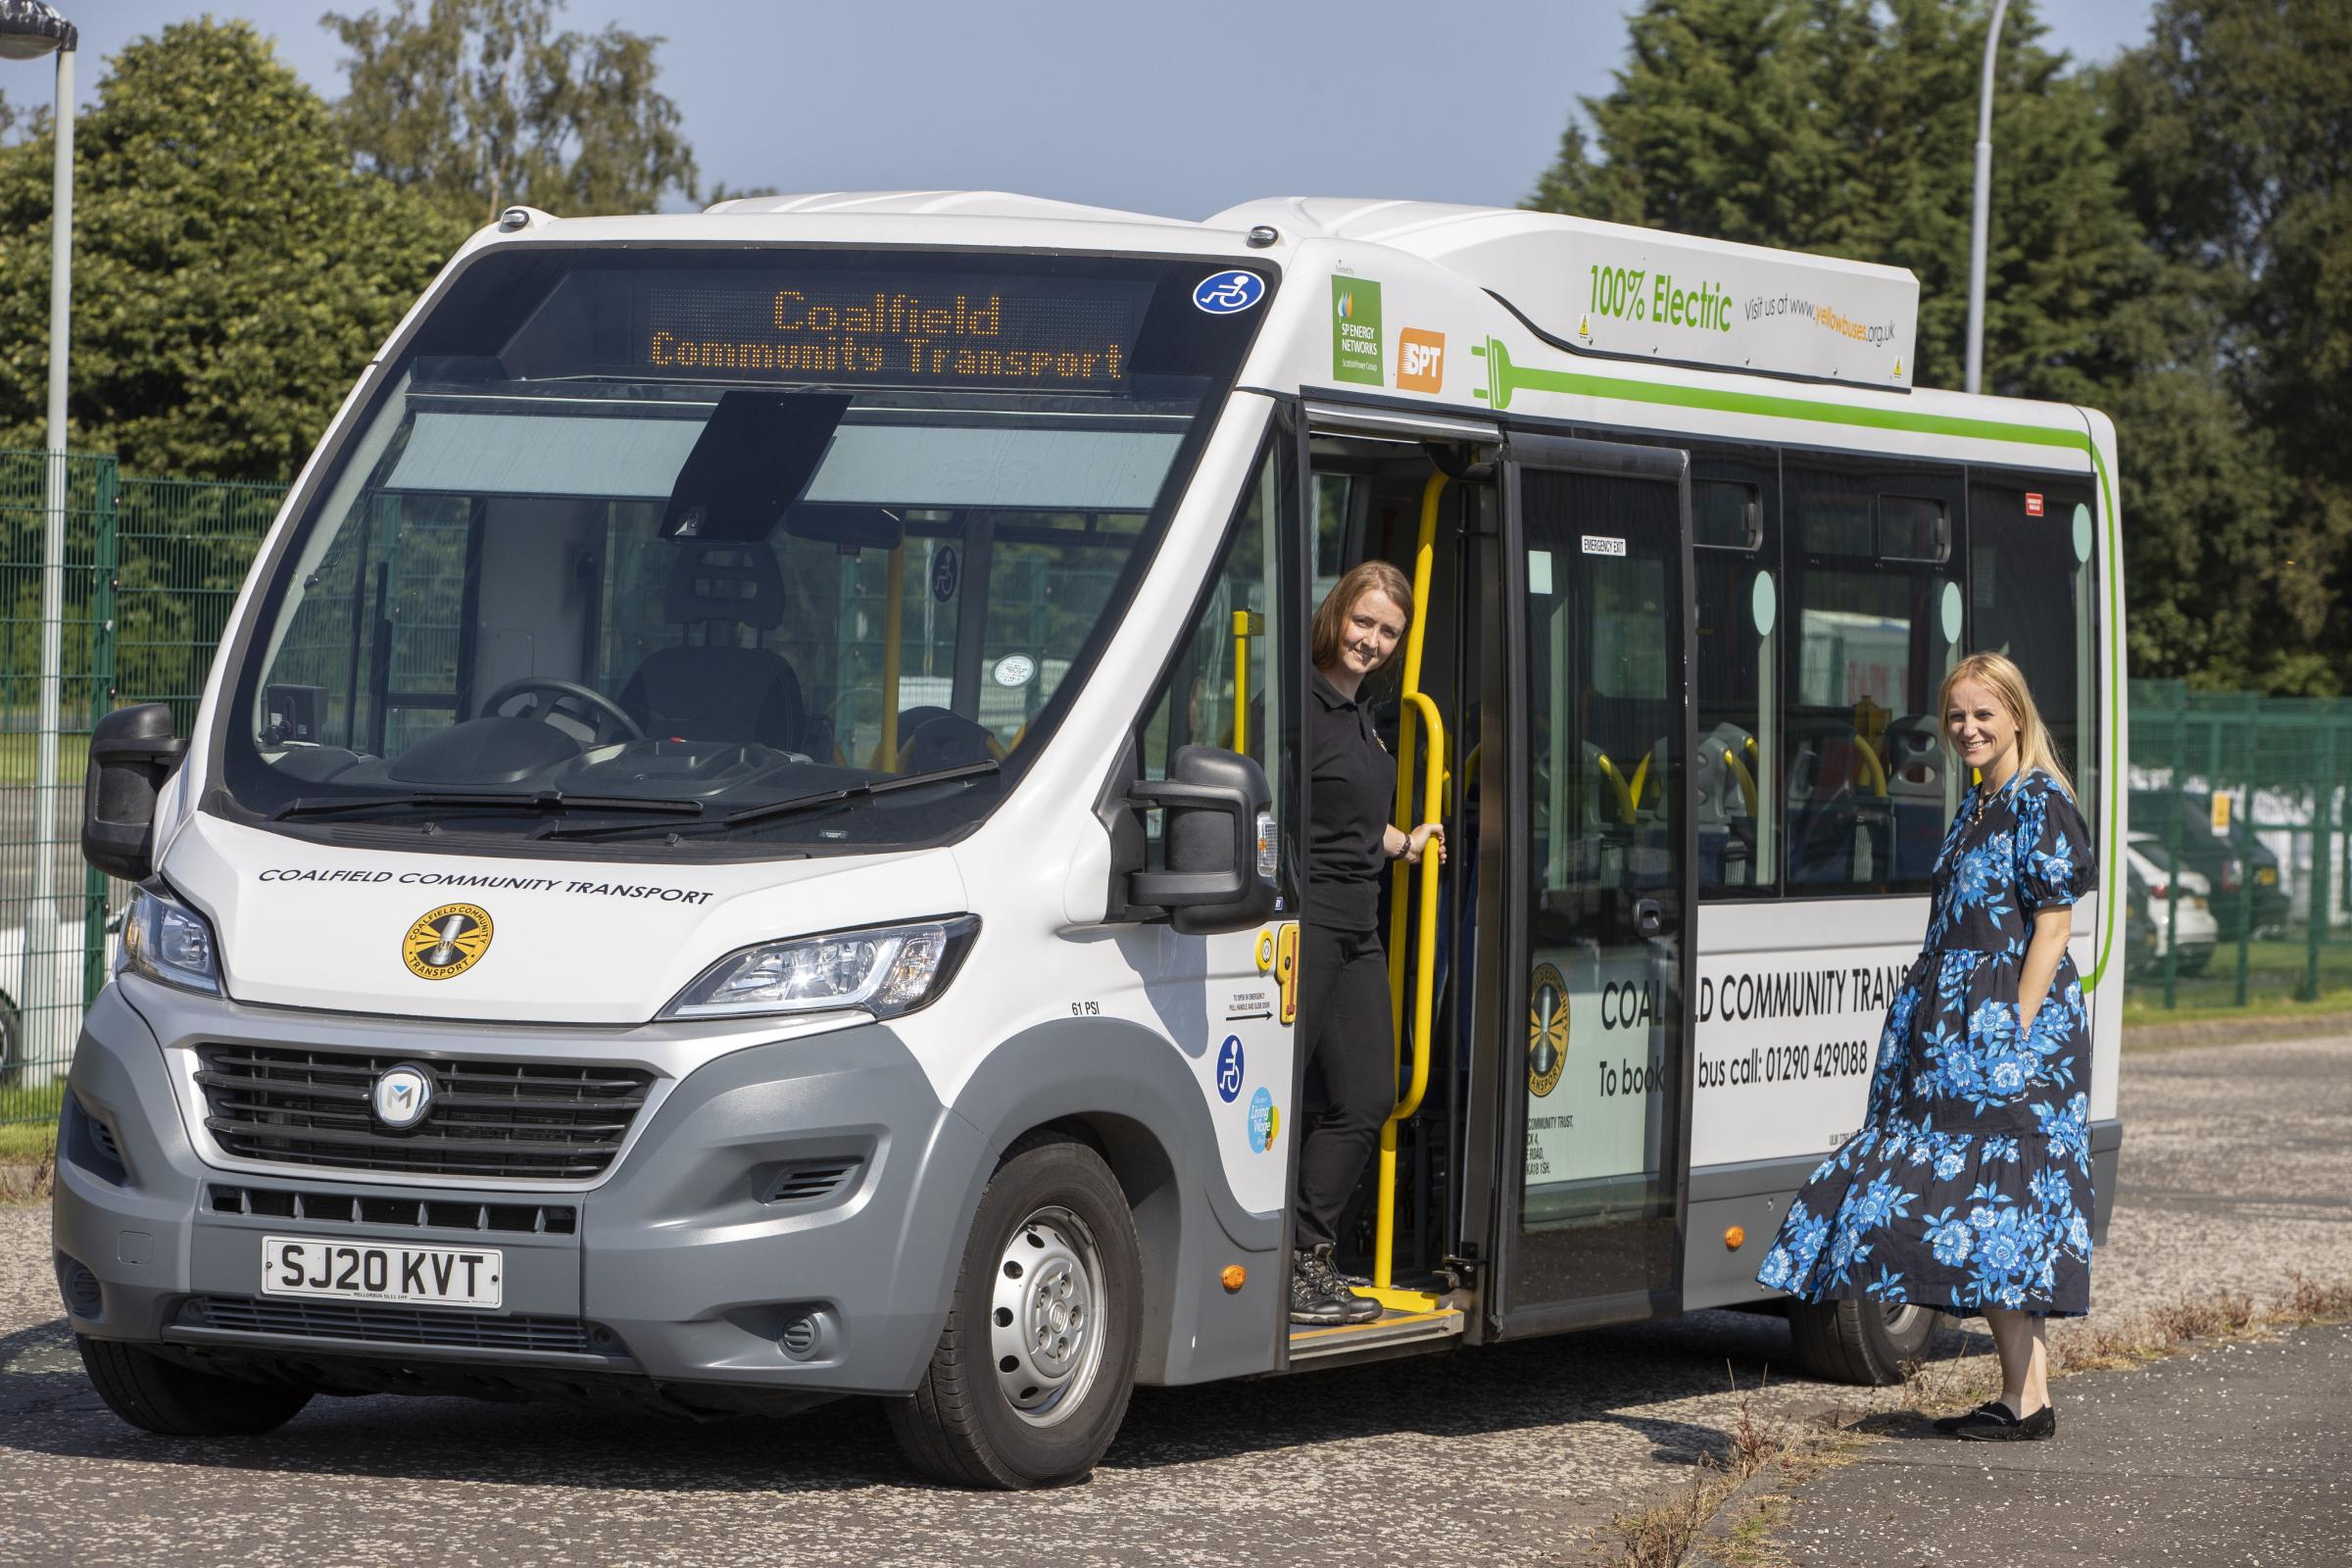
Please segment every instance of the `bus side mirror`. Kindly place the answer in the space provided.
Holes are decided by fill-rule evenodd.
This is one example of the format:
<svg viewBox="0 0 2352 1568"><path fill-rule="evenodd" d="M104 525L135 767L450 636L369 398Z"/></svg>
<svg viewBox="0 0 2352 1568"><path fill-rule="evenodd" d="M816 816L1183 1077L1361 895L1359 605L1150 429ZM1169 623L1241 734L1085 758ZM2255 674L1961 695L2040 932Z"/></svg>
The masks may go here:
<svg viewBox="0 0 2352 1568"><path fill-rule="evenodd" d="M99 720L91 734L85 777L81 846L85 860L106 874L127 881L142 881L152 873L154 809L161 787L184 755L187 743L174 735L172 711L165 704L142 704L116 710Z"/></svg>
<svg viewBox="0 0 2352 1568"><path fill-rule="evenodd" d="M1274 912L1275 885L1261 870L1261 822L1270 821L1271 792L1259 764L1245 756L1212 747L1192 744L1177 750L1165 780L1136 780L1127 790L1132 806L1164 811L1162 838L1164 870L1133 870L1128 877L1128 902L1167 909L1177 932L1193 935L1241 930L1263 923Z"/></svg>

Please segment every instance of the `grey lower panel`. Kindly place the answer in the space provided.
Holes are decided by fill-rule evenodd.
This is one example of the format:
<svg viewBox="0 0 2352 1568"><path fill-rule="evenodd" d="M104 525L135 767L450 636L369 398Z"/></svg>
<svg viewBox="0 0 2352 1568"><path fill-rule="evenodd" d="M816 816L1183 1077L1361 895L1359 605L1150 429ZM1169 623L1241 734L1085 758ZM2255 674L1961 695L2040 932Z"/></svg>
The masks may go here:
<svg viewBox="0 0 2352 1568"><path fill-rule="evenodd" d="M1690 1173L1682 1303L1686 1311L1761 1300L1779 1294L1757 1285L1754 1276L1794 1195L1819 1164L1822 1156L1808 1156L1707 1167ZM2093 1122L2090 1131L2094 1196L2094 1238L2103 1240L2112 1210L2123 1129L2120 1119ZM1731 1245L1736 1230L1740 1245Z"/></svg>

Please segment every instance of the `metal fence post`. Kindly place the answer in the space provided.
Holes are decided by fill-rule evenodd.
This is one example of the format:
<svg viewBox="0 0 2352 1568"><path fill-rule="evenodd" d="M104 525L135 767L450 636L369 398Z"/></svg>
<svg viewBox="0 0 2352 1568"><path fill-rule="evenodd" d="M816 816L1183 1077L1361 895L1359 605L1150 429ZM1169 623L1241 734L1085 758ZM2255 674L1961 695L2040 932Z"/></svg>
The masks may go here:
<svg viewBox="0 0 2352 1568"><path fill-rule="evenodd" d="M2332 910L2333 831L2335 785L2336 724L2314 725L2319 742L2314 772L2310 889L2307 899L2306 970L2300 998L2315 1002L2320 995L2320 950Z"/></svg>
<svg viewBox="0 0 2352 1568"><path fill-rule="evenodd" d="M2175 804L2168 813L2164 839L2170 867L2167 871L2166 931L2164 969L2164 1005L2167 1010L2177 1009L2179 962L2179 909L2185 891L2179 877L2180 818L2180 796L2185 781L2187 735L2184 694L2176 693L2172 715L2173 742L2170 786Z"/></svg>
<svg viewBox="0 0 2352 1568"><path fill-rule="evenodd" d="M114 456L98 459L90 593L91 665L90 729L112 710L115 691L117 566L119 555L119 467ZM82 1005L86 1011L106 983L109 879L94 866L85 866Z"/></svg>

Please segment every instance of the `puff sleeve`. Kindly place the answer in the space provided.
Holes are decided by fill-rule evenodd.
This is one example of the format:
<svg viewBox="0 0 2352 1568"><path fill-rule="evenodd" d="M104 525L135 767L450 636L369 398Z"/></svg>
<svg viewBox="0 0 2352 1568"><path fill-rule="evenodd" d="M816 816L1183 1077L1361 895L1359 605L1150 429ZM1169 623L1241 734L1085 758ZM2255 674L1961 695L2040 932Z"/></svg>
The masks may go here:
<svg viewBox="0 0 2352 1568"><path fill-rule="evenodd" d="M2015 853L2021 909L2029 917L2043 909L2070 906L2096 889L2097 869L2090 833L2072 796L2048 774L2036 773L2018 791Z"/></svg>

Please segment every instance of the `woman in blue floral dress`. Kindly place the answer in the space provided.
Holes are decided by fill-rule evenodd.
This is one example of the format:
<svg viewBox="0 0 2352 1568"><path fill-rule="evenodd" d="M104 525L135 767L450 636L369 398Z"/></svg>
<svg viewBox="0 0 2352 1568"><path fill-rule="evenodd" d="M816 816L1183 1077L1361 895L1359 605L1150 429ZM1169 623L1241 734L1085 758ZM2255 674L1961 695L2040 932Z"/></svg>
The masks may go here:
<svg viewBox="0 0 2352 1568"><path fill-rule="evenodd" d="M1792 1203L1757 1278L1806 1300L1865 1299L1985 1317L2002 1363L2002 1397L1936 1426L1958 1437L1992 1440L2053 1437L2043 1327L2047 1315L2079 1315L2088 1308L2092 1197L2087 1128L2089 1034L2081 979L2066 950L2073 905L2095 889L2096 867L2089 836L2020 670L1999 654L1974 654L1958 662L1937 695L1948 746L1981 781L1959 808L1936 862L1927 941L1886 1013L1863 1127L1818 1168Z"/></svg>

